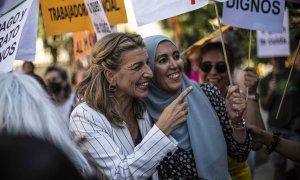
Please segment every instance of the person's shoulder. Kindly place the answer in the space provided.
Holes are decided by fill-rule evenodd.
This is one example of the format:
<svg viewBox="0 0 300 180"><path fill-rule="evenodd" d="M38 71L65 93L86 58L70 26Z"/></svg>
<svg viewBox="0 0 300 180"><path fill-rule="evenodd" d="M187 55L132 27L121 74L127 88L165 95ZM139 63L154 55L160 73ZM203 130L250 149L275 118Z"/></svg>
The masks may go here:
<svg viewBox="0 0 300 180"><path fill-rule="evenodd" d="M85 114L87 113L94 114L98 112L91 107L85 102L80 102L80 103L76 105L76 106L73 110L71 114L71 117L74 113L78 114L82 114L85 113Z"/></svg>
<svg viewBox="0 0 300 180"><path fill-rule="evenodd" d="M210 83L201 83L200 85L201 89L205 92L205 94L211 93L213 94L220 95L220 92L218 88L214 85Z"/></svg>
<svg viewBox="0 0 300 180"><path fill-rule="evenodd" d="M83 118L87 121L92 121L92 122L100 120L102 123L103 121L107 123L108 121L108 120L104 114L96 110L91 107L85 102L81 102L75 107L71 114L71 118L79 117Z"/></svg>

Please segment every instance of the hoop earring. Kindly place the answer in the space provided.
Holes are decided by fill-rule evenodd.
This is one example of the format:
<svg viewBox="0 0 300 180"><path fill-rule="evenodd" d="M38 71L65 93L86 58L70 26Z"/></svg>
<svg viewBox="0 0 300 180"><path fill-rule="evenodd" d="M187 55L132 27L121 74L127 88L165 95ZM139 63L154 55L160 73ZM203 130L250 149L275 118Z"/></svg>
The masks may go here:
<svg viewBox="0 0 300 180"><path fill-rule="evenodd" d="M116 86L112 85L109 85L108 92L109 90L109 95L107 95L111 98L113 98L116 91Z"/></svg>

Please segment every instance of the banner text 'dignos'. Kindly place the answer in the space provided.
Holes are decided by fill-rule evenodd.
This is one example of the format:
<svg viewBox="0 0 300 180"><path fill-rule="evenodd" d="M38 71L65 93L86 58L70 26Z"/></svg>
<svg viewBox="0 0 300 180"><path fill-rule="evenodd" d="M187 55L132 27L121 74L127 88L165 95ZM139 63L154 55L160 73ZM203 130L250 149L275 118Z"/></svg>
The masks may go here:
<svg viewBox="0 0 300 180"><path fill-rule="evenodd" d="M284 0L230 0L223 4L223 24L246 29L266 31L269 32L282 32L283 28L283 21L285 2Z"/></svg>

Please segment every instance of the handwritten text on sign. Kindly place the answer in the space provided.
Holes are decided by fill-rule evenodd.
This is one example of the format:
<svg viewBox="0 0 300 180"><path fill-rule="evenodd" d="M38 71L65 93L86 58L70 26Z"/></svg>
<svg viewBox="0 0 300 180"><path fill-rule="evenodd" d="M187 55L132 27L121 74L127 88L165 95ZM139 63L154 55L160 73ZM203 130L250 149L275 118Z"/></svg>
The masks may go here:
<svg viewBox="0 0 300 180"><path fill-rule="evenodd" d="M256 39L257 45L257 56L260 57L285 57L289 55L290 53L290 48L289 27L289 21L288 10L285 10L283 25L283 32L281 33L272 33L260 31L257 31L256 35L257 41Z"/></svg>
<svg viewBox="0 0 300 180"><path fill-rule="evenodd" d="M80 32L74 32L73 35L73 43L74 57L75 61L77 61L82 57L86 56L87 55L91 52L91 50L96 42L96 35L94 31L82 31Z"/></svg>
<svg viewBox="0 0 300 180"><path fill-rule="evenodd" d="M85 3L88 8L88 12L92 22L97 37L97 41L98 40L111 32L110 26L109 24L105 13L101 2L98 0L84 0Z"/></svg>
<svg viewBox="0 0 300 180"><path fill-rule="evenodd" d="M31 5L32 4L32 0L28 0L24 1L20 4L14 9L8 13L1 17L0 22L0 73L8 72L12 70L13 62L15 58L16 54L16 50L18 47L19 42L23 27L26 21L27 16Z"/></svg>

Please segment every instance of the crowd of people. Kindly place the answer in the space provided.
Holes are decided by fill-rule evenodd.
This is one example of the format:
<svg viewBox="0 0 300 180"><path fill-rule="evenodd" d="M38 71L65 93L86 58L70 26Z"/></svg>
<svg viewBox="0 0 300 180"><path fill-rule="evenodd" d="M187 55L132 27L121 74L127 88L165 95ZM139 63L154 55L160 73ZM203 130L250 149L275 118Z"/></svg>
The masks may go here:
<svg viewBox="0 0 300 180"><path fill-rule="evenodd" d="M23 73L11 72L0 76L0 124L0 146L1 166L4 171L0 176L4 179L18 179L21 175L25 179L198 179L253 179L253 166L250 159L252 151L263 149L272 156L275 168L274 179L285 179L286 158L299 163L300 159L300 125L300 111L299 107L300 87L299 70L295 69L279 118L275 117L283 93L284 82L287 78L289 70L285 65L286 58L272 58L273 71L261 81L255 69L248 67L242 70L236 66L238 60L228 39L225 46L229 67L226 66L222 43L215 39L198 48L192 64L199 67L200 79L195 81L185 71L185 62L176 44L169 38L163 35L156 35L143 38L139 34L114 32L101 38L95 45L91 53L91 61L88 69L80 69L72 76L72 83L76 88L72 88L67 71L59 66L49 66L42 77L36 74L34 63L28 62L23 63ZM268 129L266 129L260 111L260 102L263 109L269 111ZM300 167L295 163L296 174L300 175ZM233 84L230 84L229 74L233 76ZM235 77L238 68L242 76Z"/></svg>

